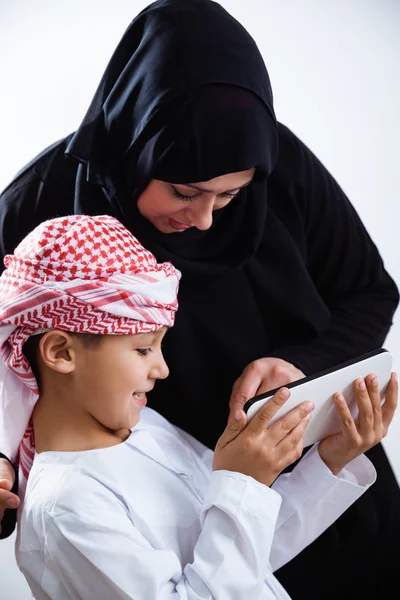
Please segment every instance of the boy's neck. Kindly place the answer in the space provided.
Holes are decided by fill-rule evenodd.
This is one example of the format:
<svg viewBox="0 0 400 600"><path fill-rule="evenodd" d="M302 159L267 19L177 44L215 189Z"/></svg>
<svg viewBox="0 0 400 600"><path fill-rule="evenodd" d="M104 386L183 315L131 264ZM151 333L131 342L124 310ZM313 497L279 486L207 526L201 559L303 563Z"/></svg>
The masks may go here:
<svg viewBox="0 0 400 600"><path fill-rule="evenodd" d="M35 448L37 453L48 451L75 452L109 447L119 444L126 440L130 433L130 429L125 429L116 431L108 429L81 408L76 406L71 397L62 398L59 393L55 395L47 394L40 395L33 412L33 422L35 441Z"/></svg>

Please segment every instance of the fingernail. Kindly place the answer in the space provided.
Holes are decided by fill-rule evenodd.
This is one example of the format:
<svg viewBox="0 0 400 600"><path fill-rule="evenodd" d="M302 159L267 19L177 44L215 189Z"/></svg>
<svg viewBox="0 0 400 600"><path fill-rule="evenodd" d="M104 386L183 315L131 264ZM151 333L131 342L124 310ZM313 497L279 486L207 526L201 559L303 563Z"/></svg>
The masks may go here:
<svg viewBox="0 0 400 600"><path fill-rule="evenodd" d="M375 376L371 377L370 381L371 385L376 386L378 382L378 380L377 376L373 375Z"/></svg>
<svg viewBox="0 0 400 600"><path fill-rule="evenodd" d="M391 374L393 375L393 379L396 383L398 381L398 377L396 373Z"/></svg>
<svg viewBox="0 0 400 600"><path fill-rule="evenodd" d="M242 412L239 410L238 409L235 413L235 419L239 421L241 420L242 416Z"/></svg>
<svg viewBox="0 0 400 600"><path fill-rule="evenodd" d="M290 394L290 391L287 389L285 388L280 391L281 398L285 399L289 398Z"/></svg>
<svg viewBox="0 0 400 600"><path fill-rule="evenodd" d="M12 508L12 509L17 508L17 501L15 499L11 498L10 497L7 501L7 507Z"/></svg>
<svg viewBox="0 0 400 600"><path fill-rule="evenodd" d="M312 410L314 409L314 405L313 402L309 401L307 401L306 404L306 408L311 411Z"/></svg>
<svg viewBox="0 0 400 600"><path fill-rule="evenodd" d="M309 421L311 418L312 417L312 413L308 413L305 418L306 421Z"/></svg>
<svg viewBox="0 0 400 600"><path fill-rule="evenodd" d="M366 389L366 385L364 380L361 380L358 384L359 389L364 390Z"/></svg>

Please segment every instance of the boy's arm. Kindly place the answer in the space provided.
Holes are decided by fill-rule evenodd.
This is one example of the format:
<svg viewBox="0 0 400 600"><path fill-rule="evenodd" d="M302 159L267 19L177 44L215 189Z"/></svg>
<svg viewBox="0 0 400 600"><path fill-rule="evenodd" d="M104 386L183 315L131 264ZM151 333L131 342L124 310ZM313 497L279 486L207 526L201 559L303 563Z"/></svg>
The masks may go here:
<svg viewBox="0 0 400 600"><path fill-rule="evenodd" d="M96 482L87 483L88 478L74 473L74 489L79 488L79 494L70 493L67 504L44 513L44 523L40 518L33 520L40 526L45 525L39 536L45 539L45 563L51 571L51 576L43 575L42 565L34 569L34 557L30 555L31 541L20 545L20 568L27 578L34 595L43 587L50 598L58 599L66 589L70 598L102 598L146 600L153 598L159 600L219 600L226 597L253 598L260 600L272 600L277 597L268 582L273 576L268 568L269 556L281 498L272 490L249 477L224 471L219 471L212 474L201 512L200 525L197 519L187 533L188 540L193 540L193 547L183 551L186 556L183 563L176 543L155 546L157 530L152 531L151 518L139 517L146 524L136 527L123 502L119 501L113 493ZM92 485L90 494L87 485Z"/></svg>
<svg viewBox="0 0 400 600"><path fill-rule="evenodd" d="M335 477L322 460L315 444L290 473L280 475L271 487L281 495L282 503L278 518L270 556L272 570L275 571L291 560L318 537L344 513L374 482L376 478L375 469L367 457L363 455L352 461ZM213 453L190 435L181 431L186 441L195 451L207 468L211 469L212 457Z"/></svg>
<svg viewBox="0 0 400 600"><path fill-rule="evenodd" d="M282 496L282 505L279 515L270 560L274 572L291 560L318 537L346 511L376 480L376 472L372 464L366 456L362 455L352 461L335 477L319 456L317 443L302 459L291 473L280 475L271 487Z"/></svg>

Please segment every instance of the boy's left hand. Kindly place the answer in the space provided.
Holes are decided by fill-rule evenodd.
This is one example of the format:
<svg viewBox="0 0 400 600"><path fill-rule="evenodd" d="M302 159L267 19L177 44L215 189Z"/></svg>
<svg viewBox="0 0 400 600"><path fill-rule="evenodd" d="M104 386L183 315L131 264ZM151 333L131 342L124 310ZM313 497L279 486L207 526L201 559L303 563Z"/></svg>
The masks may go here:
<svg viewBox="0 0 400 600"><path fill-rule="evenodd" d="M341 425L341 431L322 440L318 447L320 457L335 476L352 460L380 442L386 435L397 405L398 395L398 386L397 377L393 372L386 391L384 404L382 406L377 377L371 374L365 379L359 379L355 381L354 386L359 412L356 423L342 394L334 394L334 400L336 409Z"/></svg>

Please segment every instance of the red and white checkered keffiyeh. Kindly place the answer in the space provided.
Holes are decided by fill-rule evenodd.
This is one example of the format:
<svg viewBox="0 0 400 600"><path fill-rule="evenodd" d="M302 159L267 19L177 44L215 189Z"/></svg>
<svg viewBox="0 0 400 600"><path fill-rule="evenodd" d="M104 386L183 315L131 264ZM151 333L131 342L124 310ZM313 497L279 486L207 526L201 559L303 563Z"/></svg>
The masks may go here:
<svg viewBox="0 0 400 600"><path fill-rule="evenodd" d="M19 459L21 481L26 480L33 459L34 443L30 421L33 408L38 396L37 382L23 353L23 346L28 337L40 331L58 328L70 332L94 334L134 334L154 331L164 326L172 327L177 306L177 296L180 274L171 263L159 263L120 222L110 216L97 216L74 215L54 219L42 223L21 242L12 255L7 255L4 260L6 268L0 279L0 449L14 462Z"/></svg>

